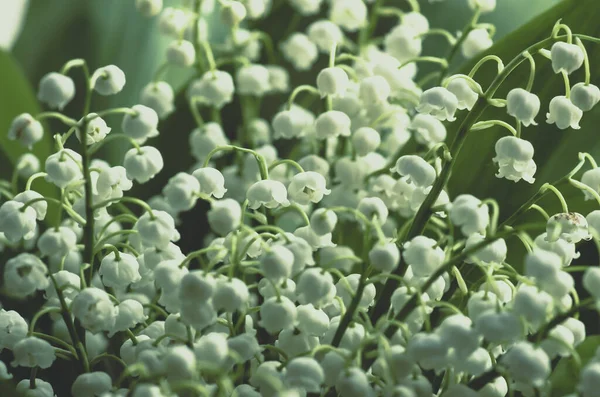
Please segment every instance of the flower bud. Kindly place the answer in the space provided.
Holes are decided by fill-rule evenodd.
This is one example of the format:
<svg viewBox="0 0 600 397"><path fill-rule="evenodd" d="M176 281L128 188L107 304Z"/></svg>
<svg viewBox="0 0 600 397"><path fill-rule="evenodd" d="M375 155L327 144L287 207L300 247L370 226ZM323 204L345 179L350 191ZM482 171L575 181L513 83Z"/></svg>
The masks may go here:
<svg viewBox="0 0 600 397"><path fill-rule="evenodd" d="M354 32L366 26L367 20L367 5L361 0L346 0L344 1L332 1L329 10L329 19L333 22L347 31Z"/></svg>
<svg viewBox="0 0 600 397"><path fill-rule="evenodd" d="M303 16L308 16L316 14L319 12L322 2L322 0L290 0L290 4L297 12Z"/></svg>
<svg viewBox="0 0 600 397"><path fill-rule="evenodd" d="M237 26L246 18L247 14L246 7L241 2L233 0L227 0L222 3L221 8L221 12L220 16L223 23L229 26Z"/></svg>
<svg viewBox="0 0 600 397"><path fill-rule="evenodd" d="M369 221L376 217L376 221L379 225L383 225L386 221L389 215L389 211L387 207L383 201L378 197L366 197L361 199L356 209L363 214Z"/></svg>
<svg viewBox="0 0 600 397"><path fill-rule="evenodd" d="M166 50L166 57L167 61L174 65L182 67L189 67L193 65L196 59L196 52L194 46L190 41L184 40L175 40L169 44Z"/></svg>
<svg viewBox="0 0 600 397"><path fill-rule="evenodd" d="M208 211L207 216L209 224L212 230L220 235L224 236L238 228L241 223L241 219L242 213L240 204L234 199L227 198L225 199L211 202L211 209Z"/></svg>
<svg viewBox="0 0 600 397"><path fill-rule="evenodd" d="M416 57L420 55L422 50L422 40L415 31L414 29L409 26L401 24L392 29L385 37L384 44L386 52L391 55L399 61L403 62Z"/></svg>
<svg viewBox="0 0 600 397"><path fill-rule="evenodd" d="M406 155L400 157L397 161L395 165L390 171L399 173L400 175L408 177L410 182L419 187L427 187L432 185L436 177L435 169L421 157L414 155Z"/></svg>
<svg viewBox="0 0 600 397"><path fill-rule="evenodd" d="M24 178L28 178L32 175L40 170L40 161L36 155L32 153L23 153L17 160L15 165L15 169L18 173L20 177Z"/></svg>
<svg viewBox="0 0 600 397"><path fill-rule="evenodd" d="M461 51L464 57L468 59L472 58L491 47L493 45L493 41L487 29L481 28L477 28L471 30L467 35L461 47Z"/></svg>
<svg viewBox="0 0 600 397"><path fill-rule="evenodd" d="M98 69L94 72L91 78L94 90L99 94L105 96L117 94L122 90L125 84L126 80L124 72L121 69L114 65L109 65Z"/></svg>
<svg viewBox="0 0 600 397"><path fill-rule="evenodd" d="M294 257L293 253L288 249L280 245L275 245L268 251L264 253L260 259L260 266L264 276L272 281L276 284L282 284L291 274Z"/></svg>
<svg viewBox="0 0 600 397"><path fill-rule="evenodd" d="M347 137L351 135L351 121L347 114L340 111L333 110L322 113L316 120L315 127L315 131L317 139L324 139L342 136Z"/></svg>
<svg viewBox="0 0 600 397"><path fill-rule="evenodd" d="M277 139L281 138L286 139L301 137L305 134L306 129L313 125L314 119L310 113L297 106L293 106L290 110L285 110L277 113L273 119L272 123L274 132L274 138Z"/></svg>
<svg viewBox="0 0 600 397"><path fill-rule="evenodd" d="M260 315L261 319L259 323L265 330L271 334L275 334L284 329L293 327L297 317L297 309L294 303L283 295L280 300L276 297L272 297L266 300L260 307Z"/></svg>
<svg viewBox="0 0 600 397"><path fill-rule="evenodd" d="M281 45L281 50L285 59L292 64L295 69L299 71L305 71L310 69L315 62L318 56L318 51L317 47L305 34L296 32L291 34Z"/></svg>
<svg viewBox="0 0 600 397"><path fill-rule="evenodd" d="M536 125L535 118L539 112L540 108L540 100L536 95L521 88L515 88L510 91L507 96L507 113L515 118L525 126Z"/></svg>
<svg viewBox="0 0 600 397"><path fill-rule="evenodd" d="M176 37L180 37L182 33L188 24L190 20L190 18L186 11L182 9L170 7L166 7L162 12L159 18L158 23L158 27L160 32L164 35Z"/></svg>
<svg viewBox="0 0 600 397"><path fill-rule="evenodd" d="M374 397L376 394L370 384L366 374L362 369L355 367L351 367L347 369L342 369L335 383L335 389L341 397L355 397L359 396L366 397Z"/></svg>
<svg viewBox="0 0 600 397"><path fill-rule="evenodd" d="M319 51L326 54L330 53L332 48L335 43L341 43L343 39L343 34L339 27L334 23L325 19L316 21L310 24L307 29L307 34L311 41L317 45Z"/></svg>
<svg viewBox="0 0 600 397"><path fill-rule="evenodd" d="M554 124L560 129L564 130L570 127L574 129L580 129L579 123L583 115L583 111L573 104L570 99L564 96L557 96L550 101L549 110L547 114L547 123Z"/></svg>
<svg viewBox="0 0 600 397"><path fill-rule="evenodd" d="M15 390L16 394L20 396L31 397L54 397L56 396L53 389L51 384L41 379L35 379L36 389L30 389L31 383L30 379L23 379L16 385Z"/></svg>
<svg viewBox="0 0 600 397"><path fill-rule="evenodd" d="M596 267L588 267L584 273L583 280L583 286L596 300L600 300L600 268Z"/></svg>
<svg viewBox="0 0 600 397"><path fill-rule="evenodd" d="M42 139L43 135L43 128L40 122L35 119L28 113L22 113L13 120L8 132L8 140L16 140L25 147L31 149L33 145Z"/></svg>
<svg viewBox="0 0 600 397"><path fill-rule="evenodd" d="M456 96L447 89L442 87L435 87L427 90L421 94L419 105L417 107L417 111L421 113L430 114L442 121L453 121L456 119L454 115L458 107L458 100Z"/></svg>
<svg viewBox="0 0 600 397"><path fill-rule="evenodd" d="M552 63L552 67L555 73L559 73L563 72L570 74L580 68L583 64L585 56L582 49L578 45L561 42L555 42L551 48L550 52Z"/></svg>
<svg viewBox="0 0 600 397"><path fill-rule="evenodd" d="M226 104L231 102L234 94L234 84L233 79L229 73L218 70L205 72L201 79L193 81L188 90L188 97L193 98L199 97L207 106L209 106L220 109Z"/></svg>
<svg viewBox="0 0 600 397"><path fill-rule="evenodd" d="M236 77L237 92L241 95L250 95L260 97L264 95L270 91L270 77L269 70L262 65L258 64L252 64L248 65L245 65L238 69Z"/></svg>
<svg viewBox="0 0 600 397"><path fill-rule="evenodd" d="M399 266L400 258L400 252L396 244L392 242L380 242L373 247L369 252L369 260L374 269L381 271L383 273L389 273Z"/></svg>
<svg viewBox="0 0 600 397"><path fill-rule="evenodd" d="M126 152L123 163L127 173L127 177L135 180L140 183L145 183L154 177L157 173L161 171L164 165L161 153L156 148L149 146L144 146L139 149L133 148Z"/></svg>
<svg viewBox="0 0 600 397"><path fill-rule="evenodd" d="M349 84L349 79L347 73L342 68L336 67L327 67L329 68L322 69L317 76L317 86L322 98L328 95L335 96L344 96L344 95Z"/></svg>
<svg viewBox="0 0 600 397"><path fill-rule="evenodd" d="M21 253L6 262L4 268L4 288L9 295L19 298L23 298L34 293L37 290L44 290L47 286L49 282L47 278L47 274L48 270L46 266L38 257L28 253Z"/></svg>
<svg viewBox="0 0 600 397"><path fill-rule="evenodd" d="M507 136L499 139L495 144L496 155L493 159L494 163L497 163L499 167L498 173L495 175L499 178L505 178L517 182L522 179L529 183L533 183L536 179L533 176L538 168L533 160L534 149L532 144L525 140L512 136Z"/></svg>
<svg viewBox="0 0 600 397"><path fill-rule="evenodd" d="M334 211L329 211L325 208L319 208L312 213L310 219L310 225L313 231L317 234L321 236L330 233L332 233L337 223L337 216Z"/></svg>
<svg viewBox="0 0 600 397"><path fill-rule="evenodd" d="M152 17L157 15L161 12L163 5L163 0L136 0L135 4L137 9L143 16L148 17Z"/></svg>
<svg viewBox="0 0 600 397"><path fill-rule="evenodd" d="M571 89L571 94L570 98L573 104L585 112L591 110L600 100L600 88L592 84L587 85L584 83L579 83L574 85Z"/></svg>
<svg viewBox="0 0 600 397"><path fill-rule="evenodd" d="M152 82L145 86L140 96L140 102L141 104L154 110L160 119L166 118L174 109L174 93L172 87L167 83L163 81L159 81L155 82Z"/></svg>
<svg viewBox="0 0 600 397"><path fill-rule="evenodd" d="M335 285L337 294L342 300L345 307L349 307L351 301L357 290L360 278L360 274L354 273L340 279ZM364 289L358 306L358 310L366 311L374 302L376 291L375 284L368 284Z"/></svg>
<svg viewBox="0 0 600 397"><path fill-rule="evenodd" d="M37 96L38 100L47 104L51 108L56 108L61 110L75 97L75 86L73 80L69 77L59 73L52 72L47 74L41 79Z"/></svg>

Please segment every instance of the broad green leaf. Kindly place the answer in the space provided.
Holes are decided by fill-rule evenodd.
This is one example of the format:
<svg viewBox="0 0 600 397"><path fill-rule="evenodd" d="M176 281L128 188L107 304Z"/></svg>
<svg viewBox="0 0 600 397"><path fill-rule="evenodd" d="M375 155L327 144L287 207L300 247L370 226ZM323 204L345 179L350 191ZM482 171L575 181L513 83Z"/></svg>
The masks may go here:
<svg viewBox="0 0 600 397"><path fill-rule="evenodd" d="M516 183L495 177L496 167L492 160L495 154L494 146L496 141L509 132L499 127L470 133L458 156L448 188L452 196L464 193L469 193L481 198L492 197L500 202L502 211L501 219L507 217L546 182L552 182L570 171L578 161L577 154L581 151L587 151L593 154L600 154L600 143L597 138L597 125L600 120L600 106L584 114L580 130L560 130L555 126L546 123L546 114L549 102L555 96L564 94L563 80L553 73L550 62L540 55L535 55L537 69L535 83L532 91L541 98L542 108L536 119L538 126L531 126L523 129L522 138L531 141L535 148L534 159L538 166L535 183L531 185L523 181ZM484 54L497 54L506 64L530 45L550 36L552 28L557 20L561 19L572 28L574 32L595 36L600 35L600 26L596 23L600 15L600 8L596 0L566 0L498 42ZM529 74L529 65L526 61L508 78L496 94L496 98L505 98L510 88L525 87ZM568 201L578 211L585 213L581 193L568 186L563 190ZM485 87L495 76L495 66L492 62L481 69L474 78ZM514 120L506 114L505 109L490 109L483 115L482 120L499 119L514 124ZM596 68L600 60L600 46L586 42L592 68ZM571 84L583 81L583 68L571 75ZM548 197L542 204L552 203L551 209L558 210L556 198ZM450 127L449 140L453 138L458 123ZM462 72L468 72L475 60L466 65ZM597 80L591 83L599 84ZM591 208L589 204L584 207Z"/></svg>
<svg viewBox="0 0 600 397"><path fill-rule="evenodd" d="M561 359L551 375L550 379L552 386L551 397L559 397L564 396L575 391L575 388L579 378L579 370L576 365L575 360L571 357ZM576 349L581 359L581 364L584 365L591 360L600 344L600 336L596 335L585 339Z"/></svg>
<svg viewBox="0 0 600 397"><path fill-rule="evenodd" d="M22 113L30 113L34 115L41 111L32 88L18 65L10 54L0 51L0 79L2 88L0 92L0 179L10 180L16 160L24 153L29 151L19 143L8 139L7 132L14 118ZM46 130L44 138L33 146L33 153L43 162L52 151L52 138L50 133ZM47 196L56 196L56 189L44 181L36 181L34 189Z"/></svg>

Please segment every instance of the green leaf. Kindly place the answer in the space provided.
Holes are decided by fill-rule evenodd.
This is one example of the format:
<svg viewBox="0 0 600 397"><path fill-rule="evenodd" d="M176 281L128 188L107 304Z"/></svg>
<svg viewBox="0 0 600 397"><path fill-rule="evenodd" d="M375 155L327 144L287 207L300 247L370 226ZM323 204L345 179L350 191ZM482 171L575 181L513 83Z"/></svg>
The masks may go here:
<svg viewBox="0 0 600 397"><path fill-rule="evenodd" d="M0 51L0 74L2 81L2 90L0 90L0 179L10 180L16 159L29 150L19 143L8 139L7 132L14 118L22 113L29 113L34 115L40 112L39 106L32 88L17 64L10 54ZM51 135L46 129L43 139L34 145L32 151L40 160L42 164L51 152L53 143ZM47 183L40 181L35 183L35 190L46 196L56 196L56 189Z"/></svg>
<svg viewBox="0 0 600 397"><path fill-rule="evenodd" d="M551 394L552 397L557 397L564 396L575 391L575 388L579 378L580 372L571 356L567 358L562 358L551 375L550 380L552 385ZM600 347L600 336L596 335L585 339L576 349L581 359L581 364L584 365L591 360L594 356L598 347Z"/></svg>
<svg viewBox="0 0 600 397"><path fill-rule="evenodd" d="M550 100L557 95L564 95L564 85L562 79L553 72L549 61L540 55L535 55L536 65L535 83L532 91L540 97L542 105L540 113L536 119L538 126L523 127L522 138L531 141L535 149L534 159L538 167L535 184L531 185L523 181L517 183L494 177L498 167L491 161L495 154L494 145L500 137L508 133L505 129L498 127L470 133L457 158L449 186L451 197L467 192L480 198L491 197L498 201L502 210L501 219L508 217L545 182L552 182L569 172L578 162L578 152L585 151L600 155L600 145L597 136L597 126L600 121L600 106L584 114L580 130L560 130L555 126L546 123L546 113ZM600 17L600 8L595 0L566 0L498 42L484 54L497 54L506 64L530 45L550 36L554 24L560 19L572 28L573 32L596 36L600 36L600 26L597 22ZM516 87L525 87L529 74L529 63L524 61L509 77L496 94L496 98L505 98L509 90ZM583 194L570 187L562 189L570 205L581 213L591 208L590 204L583 205ZM496 75L496 65L491 62L480 69L475 78L485 88ZM514 120L506 114L506 109L489 108L480 120L500 119L514 125ZM586 46L593 70L600 63L600 46L587 42ZM549 213L560 208L555 197L548 197L541 202L545 206L550 203ZM571 75L571 85L584 80L584 76L583 68ZM473 60L463 68L462 73L467 73L477 60ZM536 220L540 220L539 214L530 214ZM449 132L449 140L453 139L453 132ZM599 84L597 75L593 84Z"/></svg>

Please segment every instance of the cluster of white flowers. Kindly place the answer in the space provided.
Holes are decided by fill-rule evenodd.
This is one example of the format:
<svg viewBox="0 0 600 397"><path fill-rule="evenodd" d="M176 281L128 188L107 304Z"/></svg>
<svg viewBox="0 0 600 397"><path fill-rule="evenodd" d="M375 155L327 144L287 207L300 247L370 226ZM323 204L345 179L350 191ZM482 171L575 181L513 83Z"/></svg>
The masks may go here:
<svg viewBox="0 0 600 397"><path fill-rule="evenodd" d="M510 89L506 98L495 97L499 87L519 64L529 64L535 76L534 52L550 57L552 70L564 77L566 93L549 101L547 121L561 129L578 128L581 117L600 101L600 90L590 83L589 62L581 37L558 22L550 36L521 53L506 66L497 56L485 56L469 74L446 75L449 60L422 55L424 38L430 34L443 34L454 51L470 59L491 46L494 29L476 18L495 9L496 0L467 0L475 16L461 36L430 27L416 0L407 1L412 9L382 7L382 1L344 0L288 0L291 11L311 20L304 31L293 31L274 42L265 32L245 29L271 14L271 0L224 0L213 4L229 33L219 44L208 33L209 2L191 1L185 6L170 7L161 0L135 0L140 15L158 18L158 30L173 40L165 52L166 66L191 67L197 76L177 95L167 81L154 80L141 91L140 102L132 107L90 111L91 95L117 95L127 82L124 72L113 64L89 72L84 60L74 60L40 80L38 99L54 111L16 116L7 136L30 149L47 134L44 119L57 119L66 129L54 136L56 151L44 160L28 154L19 159L12 182L0 181L0 250L12 256L4 263L1 293L21 301L42 295L45 303L31 319L7 307L0 310L0 347L11 351L12 365L31 368L31 377L20 381L16 388L27 396L53 397L55 384L45 371L65 360L78 363L80 373L70 386L72 396L276 396L337 395L343 397L386 396L421 397L492 396L552 396L554 359L572 357L581 365L573 396L594 397L600 389L600 353L582 366L576 348L586 339L586 327L577 313L600 305L600 267L569 266L579 256L576 245L590 239L600 242L600 209L585 216L571 211L557 186L547 183L513 214L501 214L496 200L446 191L452 167L467 136L497 125L512 133L495 142L497 178L535 183L534 145L521 137L522 127L534 126L542 103L530 87ZM151 145L164 119L191 110L197 125L189 134L189 150L197 165L172 175L156 196L147 199L127 195L134 185L147 183L165 168L160 149ZM590 155L582 152L578 166L561 178L600 204L600 169ZM210 210L194 219L196 248L186 254L180 247L180 223L200 201L209 202ZM59 112L80 93L68 73L80 69L87 73L83 115L73 118ZM117 138L131 146L118 166L93 157L100 148ZM244 115L236 134L224 130L221 116L238 99ZM498 76L487 88L473 80L478 67L489 60L498 62ZM420 61L443 65L433 76L438 85L420 87L416 78ZM501 120L477 120L487 106L505 107L515 126ZM397 24L380 38L372 37L379 16L400 16ZM546 194L556 195L563 208L551 217L537 202ZM58 197L45 197L31 188L38 177L58 187ZM312 73L314 84L294 86L289 70ZM536 208L547 221L523 225L521 214ZM586 63L585 81L570 86L569 75ZM262 97L279 99L280 108L259 110ZM121 116L121 128L110 127L105 116ZM5 364L0 363L0 380L12 378ZM179 94L190 106L176 110L175 99ZM573 272L583 271L583 285L576 288ZM37 321L47 314L52 325L47 331ZM578 181L574 177L588 161L592 166ZM47 216L50 207L59 209L60 218ZM446 145L447 129L453 129L453 142ZM316 65L328 57L328 65L320 70ZM279 155L292 146L291 155Z"/></svg>

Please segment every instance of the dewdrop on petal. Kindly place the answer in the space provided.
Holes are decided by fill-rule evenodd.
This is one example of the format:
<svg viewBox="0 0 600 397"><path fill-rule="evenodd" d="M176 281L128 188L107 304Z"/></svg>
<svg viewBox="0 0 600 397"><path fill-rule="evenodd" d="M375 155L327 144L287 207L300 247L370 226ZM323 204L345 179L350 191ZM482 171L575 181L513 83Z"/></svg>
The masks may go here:
<svg viewBox="0 0 600 397"><path fill-rule="evenodd" d="M446 88L440 87L435 87L425 91L421 95L419 105L416 107L418 112L431 115L442 121L455 121L455 113L458 108L458 98Z"/></svg>
<svg viewBox="0 0 600 397"><path fill-rule="evenodd" d="M123 165L127 172L127 177L141 183L145 183L154 177L157 173L161 171L164 165L161 153L156 148L149 146L144 146L139 149L133 148L127 151L124 158Z"/></svg>
<svg viewBox="0 0 600 397"><path fill-rule="evenodd" d="M270 75L268 69L259 64L251 64L243 66L237 70L236 79L237 92L241 95L249 95L259 97L263 96L270 91Z"/></svg>
<svg viewBox="0 0 600 397"><path fill-rule="evenodd" d="M296 32L291 34L281 45L281 50L285 59L292 64L295 69L299 71L304 71L308 70L312 67L318 56L318 51L317 47L305 34Z"/></svg>
<svg viewBox="0 0 600 397"><path fill-rule="evenodd" d="M493 45L493 41L487 29L477 28L470 31L467 35L461 47L461 51L464 57L468 59L472 58L491 47Z"/></svg>
<svg viewBox="0 0 600 397"><path fill-rule="evenodd" d="M319 115L315 122L315 132L317 139L324 139L342 136L346 137L351 135L351 120L346 113L340 111L332 110L323 113Z"/></svg>
<svg viewBox="0 0 600 397"><path fill-rule="evenodd" d="M534 149L532 144L525 140L512 136L506 136L499 139L495 145L496 157L493 158L494 163L497 163L499 167L496 177L503 178L517 182L522 179L529 183L532 183L536 180L533 176L537 170L537 166L533 160Z"/></svg>
<svg viewBox="0 0 600 397"><path fill-rule="evenodd" d="M40 122L35 119L28 113L23 113L16 117L13 121L8 131L8 140L16 140L25 147L31 149L33 145L42 139L44 131Z"/></svg>
<svg viewBox="0 0 600 397"><path fill-rule="evenodd" d="M349 79L347 73L342 68L336 67L327 67L329 68L322 69L317 76L317 86L322 98L328 95L335 96L344 96L344 95L349 84Z"/></svg>
<svg viewBox="0 0 600 397"><path fill-rule="evenodd" d="M557 127L562 130L569 128L580 129L579 123L583 115L583 111L573 104L570 99L564 96L557 96L550 101L549 110L547 114L547 124L556 124Z"/></svg>
<svg viewBox="0 0 600 397"><path fill-rule="evenodd" d="M95 71L90 79L94 82L93 88L98 94L106 96L119 93L123 88L126 81L124 72L121 69L114 65L108 65L100 68Z"/></svg>
<svg viewBox="0 0 600 397"><path fill-rule="evenodd" d="M407 176L410 182L419 187L427 187L432 185L436 178L436 173L434 167L425 161L423 158L416 155L406 155L400 157L397 161L395 165L390 171L395 172L403 176Z"/></svg>
<svg viewBox="0 0 600 397"><path fill-rule="evenodd" d="M75 97L75 86L73 80L67 76L56 72L52 72L47 74L40 80L37 98L42 102L46 103L51 108L61 110Z"/></svg>
<svg viewBox="0 0 600 397"><path fill-rule="evenodd" d="M315 43L321 53L329 54L334 44L342 42L344 37L342 32L338 25L326 19L318 20L310 24L307 29L307 34L311 41Z"/></svg>
<svg viewBox="0 0 600 397"><path fill-rule="evenodd" d="M574 104L583 111L590 111L600 100L600 88L592 84L587 85L584 83L576 83L571 89L571 93L570 98L572 103Z"/></svg>
<svg viewBox="0 0 600 397"><path fill-rule="evenodd" d="M464 78L455 78L448 84L447 89L457 97L458 101L458 110L471 110L479 97L479 95ZM482 91L480 86L477 84L478 91Z"/></svg>
<svg viewBox="0 0 600 397"><path fill-rule="evenodd" d="M568 74L571 74L582 66L584 61L584 52L578 45L561 42L557 42L552 45L550 52L552 63L552 67L555 73L559 73L564 72Z"/></svg>
<svg viewBox="0 0 600 397"><path fill-rule="evenodd" d="M514 117L525 126L536 125L535 118L539 112L540 108L540 100L538 96L521 88L514 88L507 94L507 112L509 115Z"/></svg>

